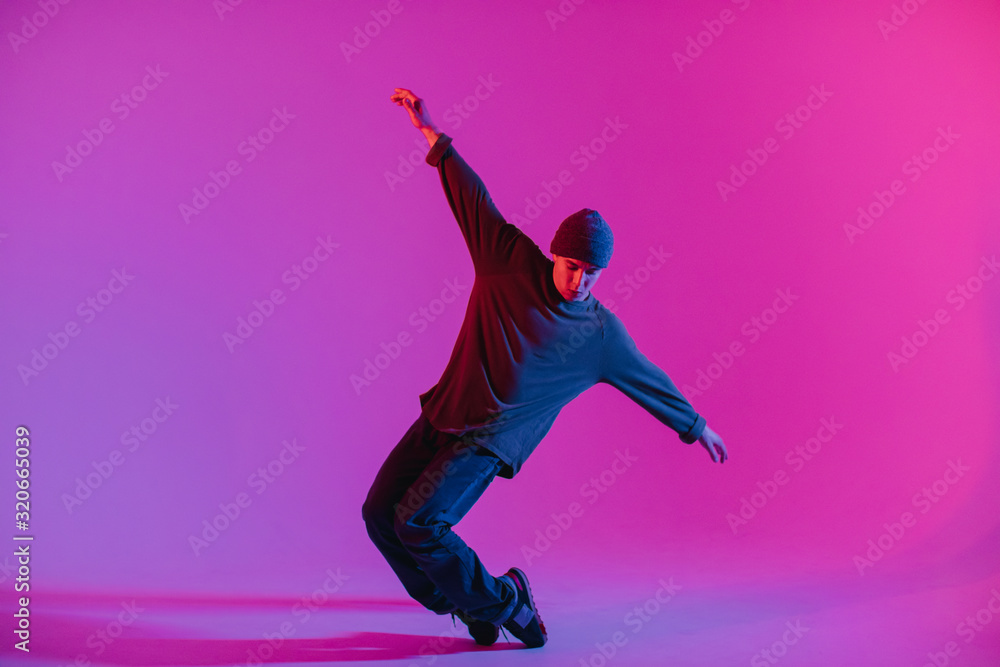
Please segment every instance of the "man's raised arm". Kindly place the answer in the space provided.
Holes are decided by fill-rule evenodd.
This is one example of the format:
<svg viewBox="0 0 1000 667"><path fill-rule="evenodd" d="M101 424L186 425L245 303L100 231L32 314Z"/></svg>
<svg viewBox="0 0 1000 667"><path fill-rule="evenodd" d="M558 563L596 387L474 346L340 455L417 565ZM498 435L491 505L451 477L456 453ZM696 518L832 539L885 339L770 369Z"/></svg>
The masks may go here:
<svg viewBox="0 0 1000 667"><path fill-rule="evenodd" d="M438 169L447 199L465 238L477 272L499 270L509 261L514 249L514 243L522 233L517 227L506 222L495 206L483 182L451 145L451 137L441 132L433 122L423 100L407 89L396 88L391 100L406 109L414 126L427 138L430 148L426 161Z"/></svg>

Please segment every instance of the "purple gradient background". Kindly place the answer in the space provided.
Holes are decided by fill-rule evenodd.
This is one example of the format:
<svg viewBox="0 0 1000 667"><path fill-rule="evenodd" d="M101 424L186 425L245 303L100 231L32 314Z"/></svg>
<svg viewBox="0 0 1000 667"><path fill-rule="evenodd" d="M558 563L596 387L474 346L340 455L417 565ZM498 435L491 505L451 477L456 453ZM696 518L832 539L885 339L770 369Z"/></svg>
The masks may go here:
<svg viewBox="0 0 1000 667"><path fill-rule="evenodd" d="M681 386L690 386L736 340L747 350L691 403L727 443L732 459L721 468L610 386L598 385L569 405L516 479L498 481L457 529L496 574L525 560L521 552L626 448L638 461L526 570L555 589L598 579L648 581L671 574L692 592L787 587L810 578L874 592L893 580L954 590L893 634L908 665L955 636L955 624L1000 585L997 426L1000 281L991 279L959 310L945 297L999 250L1000 10L994 1L928 2L886 39L877 26L894 10L891 1L803 6L788 3L584 3L553 29L545 16L557 3L410 3L349 61L339 47L387 3L247 2L219 18L210 2L71 2L15 51L8 40L2 59L0 170L0 387L3 405L5 517L13 516L13 428L26 424L32 432L32 591L41 610L47 595L280 596L314 589L328 567L350 575L344 598L406 597L364 531L359 508L377 467L420 411L417 396L439 380L462 320L467 291L421 332L410 317L438 297L448 280L471 286L473 267L434 170L425 164L391 188L385 177L423 139L389 97L396 86L414 89L510 220L565 169L574 179L525 230L544 250L563 217L585 206L600 210L616 232L615 256L593 293L616 308L641 349ZM906 510L917 524L861 576L853 560ZM222 337L277 287L287 300L231 353ZM242 491L253 499L237 520L196 555L188 540ZM188 225L178 209L231 159L243 169ZM780 148L724 202L716 184L770 136ZM852 244L843 229L896 178L907 190ZM886 358L940 308L951 317L914 357L895 371ZM790 479L735 535L726 518L780 469ZM105 117L115 129L61 182L52 167ZM736 18L681 72L672 56L727 7ZM81 332L27 383L18 371L71 319ZM64 497L116 449L125 460L82 504L67 510ZM293 439L305 450L258 496L247 479ZM910 500L959 459L969 470L925 515ZM119 440L168 396L179 408L132 453ZM413 339L370 385L356 392L350 379L404 331ZM295 116L250 163L236 150L239 143L266 126L276 107ZM99 292L122 266L135 279L90 323L76 306ZM281 276L313 251L320 236L340 246L296 291ZM844 426L799 472L785 454L815 435L825 417ZM776 121L805 103L814 85L833 94L789 139L776 130ZM913 183L902 165L933 143L940 127L960 137ZM124 120L110 103L141 82L148 65L169 73ZM570 155L599 136L607 117L628 125L583 172ZM799 297L754 343L743 331L784 288ZM446 110L475 94L481 76L500 83L460 124ZM16 32L39 5L19 0L0 9L3 33ZM651 246L672 254L661 269L643 274ZM978 651L1000 644L999 621L975 640ZM12 574L4 569L4 600L11 603ZM757 644L733 647L749 659ZM648 278L627 293L625 279Z"/></svg>

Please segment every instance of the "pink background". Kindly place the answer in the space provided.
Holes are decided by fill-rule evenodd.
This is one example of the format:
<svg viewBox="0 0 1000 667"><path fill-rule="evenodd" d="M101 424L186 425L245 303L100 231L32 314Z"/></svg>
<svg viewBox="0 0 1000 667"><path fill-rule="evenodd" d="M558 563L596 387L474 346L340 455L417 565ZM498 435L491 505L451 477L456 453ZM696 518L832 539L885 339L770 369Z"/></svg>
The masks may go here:
<svg viewBox="0 0 1000 667"><path fill-rule="evenodd" d="M610 386L598 385L567 406L519 476L495 483L457 530L497 575L512 564L566 589L607 576L648 582L670 574L693 590L792 589L815 578L862 598L902 580L894 592L951 586L939 603L895 622L896 657L911 665L955 636L955 623L982 606L998 584L998 363L1000 283L987 263L999 250L1000 9L986 0L920 3L898 30L882 34L895 6L889 1L800 6L789 3L585 3L551 27L557 3L408 2L392 15L384 2L242 2L220 17L211 2L68 3L26 40L10 42L41 5L19 0L2 7L0 187L0 378L7 532L13 536L14 427L31 430L31 588L39 613L61 596L107 595L113 606L130 595L291 596L316 588L330 568L349 577L339 594L349 599L409 599L364 533L360 505L381 462L419 413L418 396L440 378L463 317L468 291L425 324L412 314L433 306L449 280L470 287L473 267L434 170L422 162L428 145L389 97L395 86L413 89L487 186L500 211L513 221L565 169L574 177L524 230L545 250L561 219L584 206L599 210L615 231L615 255L593 293L620 315L641 349L670 375L729 448L731 460L721 468ZM881 559L859 573L855 560L907 510L916 521ZM277 288L285 300L232 352L223 337ZM189 540L242 492L252 502L197 555ZM905 189L867 230L850 240L844 230L898 178ZM523 553L576 500L584 513L529 565ZM717 185L771 137L778 148L725 199ZM627 450L638 461L590 504L581 488ZM240 169L188 224L180 211L231 160ZM941 308L948 320L896 370L888 359ZM168 398L178 407L132 452L120 440ZM843 426L800 470L785 455L815 436L825 418ZM114 128L67 174L53 168L107 117ZM87 498L67 509L66 498L118 449L121 463ZM270 123L277 108L292 116L251 162L238 146ZM319 236L337 247L296 289L284 277L314 251ZM91 320L77 304L96 297L121 269L135 277ZM945 476L951 461L968 468L942 496L923 513L913 497ZM294 439L302 451L264 486L248 479ZM80 329L35 375L22 370L72 320ZM124 119L115 100L141 84L149 69L166 73ZM918 177L905 164L951 130L952 141ZM798 297L757 336L751 318L766 316L780 289ZM392 19L352 55L341 47L375 18ZM965 652L1000 644L1000 616ZM385 367L359 392L351 383L369 361ZM762 505L744 525L729 525L744 498ZM706 46L680 69L674 58L700 35ZM736 341L745 351L726 368L709 366ZM404 332L413 340L394 358L376 357ZM625 124L613 142L599 145L606 118ZM651 247L671 255L661 268L646 272ZM804 120L792 135L776 122L797 110ZM0 584L12 604L11 545ZM959 308L952 291L969 281L977 292ZM580 171L579 148L592 143L601 152ZM830 93L818 108L803 107L815 88ZM715 377L704 392L692 392L701 370ZM757 645L732 646L743 664ZM832 646L851 631L826 628ZM36 650L44 652L43 620L37 621Z"/></svg>

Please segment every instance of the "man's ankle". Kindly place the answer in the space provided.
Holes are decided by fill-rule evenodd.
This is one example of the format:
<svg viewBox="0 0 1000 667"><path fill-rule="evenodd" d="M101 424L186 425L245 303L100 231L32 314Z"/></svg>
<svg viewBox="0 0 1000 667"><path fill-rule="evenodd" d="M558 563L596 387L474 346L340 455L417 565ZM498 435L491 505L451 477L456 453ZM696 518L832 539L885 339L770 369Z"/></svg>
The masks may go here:
<svg viewBox="0 0 1000 667"><path fill-rule="evenodd" d="M502 625L508 621L513 614L517 606L517 589L515 583L506 575L502 575L497 578L507 593L503 597L506 606L502 618L494 623L498 625Z"/></svg>

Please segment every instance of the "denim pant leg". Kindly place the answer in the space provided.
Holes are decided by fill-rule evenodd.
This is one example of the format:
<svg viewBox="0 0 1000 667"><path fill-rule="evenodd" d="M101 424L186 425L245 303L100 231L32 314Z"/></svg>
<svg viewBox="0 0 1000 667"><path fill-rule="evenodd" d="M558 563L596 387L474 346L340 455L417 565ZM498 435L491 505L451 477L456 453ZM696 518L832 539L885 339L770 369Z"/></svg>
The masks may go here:
<svg viewBox="0 0 1000 667"><path fill-rule="evenodd" d="M503 464L501 460L486 449L464 441L458 437L441 433L441 446L420 479L410 487L396 515L395 530L401 542L426 575L451 602L474 618L499 625L510 617L516 603L516 593L511 582L504 583L490 575L477 555L452 529L467 513L497 475Z"/></svg>
<svg viewBox="0 0 1000 667"><path fill-rule="evenodd" d="M494 455L455 436L438 431L421 415L382 465L364 505L363 512L369 534L411 596L433 612L446 613L460 607L475 618L493 622L507 619L514 605L514 591L489 574L475 553L450 528L464 516L494 478L503 463Z"/></svg>
<svg viewBox="0 0 1000 667"><path fill-rule="evenodd" d="M441 614L447 613L455 607L426 575L400 541L395 531L395 516L400 503L410 486L420 478L425 469L432 460L437 450L432 426L421 413L389 454L379 470L364 502L362 512L369 537L382 554L410 596L432 611Z"/></svg>

